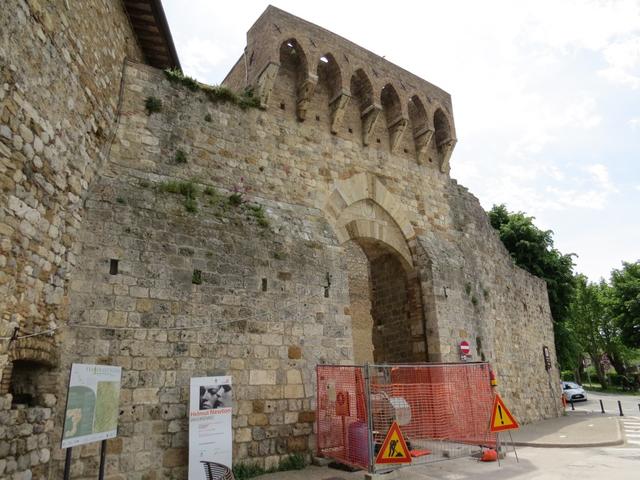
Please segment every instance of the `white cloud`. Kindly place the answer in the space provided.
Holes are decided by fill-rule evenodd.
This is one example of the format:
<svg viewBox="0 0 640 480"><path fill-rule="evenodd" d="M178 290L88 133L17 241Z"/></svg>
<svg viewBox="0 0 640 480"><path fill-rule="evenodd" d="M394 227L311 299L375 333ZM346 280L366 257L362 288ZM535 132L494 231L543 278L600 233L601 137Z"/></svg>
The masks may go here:
<svg viewBox="0 0 640 480"><path fill-rule="evenodd" d="M608 64L607 67L598 72L601 76L613 83L623 86L627 86L632 89L636 89L640 88L640 36L634 36L618 40L608 45L603 51L604 57Z"/></svg>
<svg viewBox="0 0 640 480"><path fill-rule="evenodd" d="M193 76L199 79L203 80L207 77L210 70L218 66L229 58L230 52L223 50L218 42L214 42L200 38L192 38L183 44L180 50L180 55L182 67L186 74Z"/></svg>
<svg viewBox="0 0 640 480"><path fill-rule="evenodd" d="M640 117L634 117L629 120L629 123L632 129L635 130L640 129Z"/></svg>

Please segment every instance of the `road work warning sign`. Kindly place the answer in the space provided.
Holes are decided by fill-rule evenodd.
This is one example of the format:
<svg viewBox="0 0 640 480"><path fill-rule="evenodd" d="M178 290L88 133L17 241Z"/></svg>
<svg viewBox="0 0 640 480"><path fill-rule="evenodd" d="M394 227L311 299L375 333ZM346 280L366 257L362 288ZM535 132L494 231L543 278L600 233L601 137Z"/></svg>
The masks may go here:
<svg viewBox="0 0 640 480"><path fill-rule="evenodd" d="M376 458L376 464L388 464L411 463L412 459L410 453L398 424L394 421L385 438Z"/></svg>
<svg viewBox="0 0 640 480"><path fill-rule="evenodd" d="M490 432L499 432L507 430L519 428L519 424L505 405L500 396L496 392L494 399L490 424Z"/></svg>

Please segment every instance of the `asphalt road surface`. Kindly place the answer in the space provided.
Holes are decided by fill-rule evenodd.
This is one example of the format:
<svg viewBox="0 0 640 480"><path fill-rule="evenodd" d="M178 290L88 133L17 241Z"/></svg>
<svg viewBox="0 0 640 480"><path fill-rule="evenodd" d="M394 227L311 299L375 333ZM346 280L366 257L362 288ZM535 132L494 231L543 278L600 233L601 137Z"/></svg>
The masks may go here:
<svg viewBox="0 0 640 480"><path fill-rule="evenodd" d="M602 399L606 414L619 414L618 400L621 402L623 412L625 416L640 416L640 395L627 395L604 393L598 393L587 391L587 401L574 403L575 409L592 412L601 412L599 400ZM640 480L640 473L638 477Z"/></svg>

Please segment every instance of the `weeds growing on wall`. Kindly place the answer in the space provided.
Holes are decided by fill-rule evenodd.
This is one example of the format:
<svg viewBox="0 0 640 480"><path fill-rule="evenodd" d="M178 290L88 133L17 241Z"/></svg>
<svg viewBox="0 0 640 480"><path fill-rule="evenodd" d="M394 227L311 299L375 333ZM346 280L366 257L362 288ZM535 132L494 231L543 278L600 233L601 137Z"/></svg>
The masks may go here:
<svg viewBox="0 0 640 480"><path fill-rule="evenodd" d="M157 98L152 96L148 96L145 101L145 108L147 112L147 115L151 115L153 113L160 112L162 108L162 104L161 100Z"/></svg>
<svg viewBox="0 0 640 480"><path fill-rule="evenodd" d="M179 149L178 149L175 154L174 159L176 163L181 164L182 164L187 162L187 158L186 154L183 150Z"/></svg>
<svg viewBox="0 0 640 480"><path fill-rule="evenodd" d="M202 194L209 198L205 203L215 208L214 215L219 218L223 218L229 205L237 208L249 219L255 220L255 223L263 229L268 229L270 224L263 206L256 204L249 204L243 195L251 189L243 183L245 179L241 178L241 182L227 198L223 197L213 186L207 186L202 190ZM195 214L198 210L198 197L200 193L197 185L192 181L183 181L172 180L161 183L156 187L157 191L182 195L184 198L183 204L187 212Z"/></svg>
<svg viewBox="0 0 640 480"><path fill-rule="evenodd" d="M164 192L183 195L185 197L184 202L185 209L190 213L194 213L197 212L197 202L196 198L198 193L198 189L194 182L188 181L173 181L164 182L158 185L158 190Z"/></svg>
<svg viewBox="0 0 640 480"><path fill-rule="evenodd" d="M166 78L173 83L183 85L192 91L203 91L209 100L215 103L222 102L231 103L238 106L242 109L253 108L261 108L260 101L254 94L253 89L249 88L240 93L234 91L225 86L212 86L201 84L191 77L184 75L180 69L174 68L164 70ZM212 117L208 113L204 120L210 122Z"/></svg>
<svg viewBox="0 0 640 480"><path fill-rule="evenodd" d="M249 214L256 220L256 222L259 226L263 228L269 228L269 222L265 215L264 209L262 205L248 205Z"/></svg>

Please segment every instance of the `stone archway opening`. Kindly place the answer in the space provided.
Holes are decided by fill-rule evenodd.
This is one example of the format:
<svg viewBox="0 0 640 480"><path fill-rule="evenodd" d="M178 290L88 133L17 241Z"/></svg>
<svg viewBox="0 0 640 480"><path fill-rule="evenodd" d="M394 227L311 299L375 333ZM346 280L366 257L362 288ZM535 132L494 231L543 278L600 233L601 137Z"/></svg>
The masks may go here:
<svg viewBox="0 0 640 480"><path fill-rule="evenodd" d="M437 349L437 344L427 337L427 332L435 332L435 318L430 315L427 328L419 270L410 247L415 241L416 235L402 204L386 187L377 176L367 173L359 173L338 182L326 199L323 208L328 220L345 252L354 348L354 358L357 363L369 362L384 363L429 362L427 340Z"/></svg>
<svg viewBox="0 0 640 480"><path fill-rule="evenodd" d="M417 274L401 255L387 244L378 240L369 238L354 238L344 244L347 259L351 318L355 363L401 363L427 361L426 341L420 287Z"/></svg>

